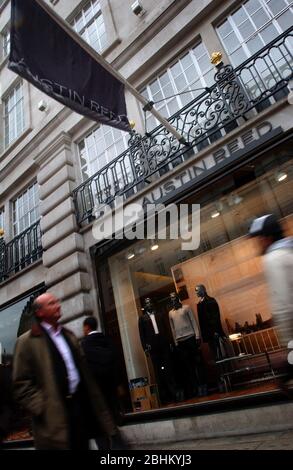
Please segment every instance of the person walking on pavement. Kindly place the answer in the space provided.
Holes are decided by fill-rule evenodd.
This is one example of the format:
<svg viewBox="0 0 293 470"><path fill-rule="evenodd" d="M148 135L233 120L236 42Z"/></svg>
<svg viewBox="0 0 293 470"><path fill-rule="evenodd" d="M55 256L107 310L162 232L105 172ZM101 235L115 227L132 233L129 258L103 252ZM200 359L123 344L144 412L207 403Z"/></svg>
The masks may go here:
<svg viewBox="0 0 293 470"><path fill-rule="evenodd" d="M97 331L98 324L96 318L91 316L85 318L83 325L84 336L81 341L81 344L89 367L104 396L111 411L115 414L117 414L117 391L119 384L119 379L117 357L115 347L110 338L105 336L102 332Z"/></svg>
<svg viewBox="0 0 293 470"><path fill-rule="evenodd" d="M12 397L12 387L11 366L7 364L0 363L0 450L4 440L7 436L12 427L12 419L14 407L14 403Z"/></svg>
<svg viewBox="0 0 293 470"><path fill-rule="evenodd" d="M90 370L104 397L109 408L113 415L116 422L120 421L120 417L118 403L118 388L120 383L118 369L118 359L116 350L114 345L110 338L97 330L98 326L97 319L93 315L85 318L83 325L84 338L80 341ZM99 450L110 450L108 437L98 435L95 440ZM124 443L123 447L126 448Z"/></svg>
<svg viewBox="0 0 293 470"><path fill-rule="evenodd" d="M249 231L249 236L257 239L263 259L264 272L268 285L272 311L273 321L276 328L281 345L286 348L293 347L292 340L293 342L293 237L285 237L281 226L274 214L267 214L254 220L251 225ZM288 364L288 375L293 377L293 365Z"/></svg>
<svg viewBox="0 0 293 470"><path fill-rule="evenodd" d="M94 437L100 432L114 440L119 432L109 412L104 399L99 389L95 384L88 369L84 355L77 339L73 333L59 324L61 313L60 303L56 297L50 293L45 293L36 298L33 305L36 320L31 329L18 338L15 348L13 367L13 384L15 400L32 414L34 442L36 449L42 449L53 450L57 449L78 450L85 450L89 448L89 438Z"/></svg>

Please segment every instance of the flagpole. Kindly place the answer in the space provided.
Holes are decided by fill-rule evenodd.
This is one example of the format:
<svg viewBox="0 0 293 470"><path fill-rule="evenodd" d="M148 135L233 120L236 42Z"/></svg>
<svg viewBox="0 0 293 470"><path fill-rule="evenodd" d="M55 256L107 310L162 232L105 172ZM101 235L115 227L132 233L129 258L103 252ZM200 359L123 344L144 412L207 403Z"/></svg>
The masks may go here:
<svg viewBox="0 0 293 470"><path fill-rule="evenodd" d="M132 85L99 54L77 33L74 30L68 23L64 20L43 0L35 0L50 16L64 30L71 36L73 40L79 44L93 59L101 65L113 76L122 83L124 84L125 88L129 90L137 99L137 100L143 104L145 110L149 111L178 141L188 146L188 144L183 136L156 110L153 107L153 103L146 100Z"/></svg>

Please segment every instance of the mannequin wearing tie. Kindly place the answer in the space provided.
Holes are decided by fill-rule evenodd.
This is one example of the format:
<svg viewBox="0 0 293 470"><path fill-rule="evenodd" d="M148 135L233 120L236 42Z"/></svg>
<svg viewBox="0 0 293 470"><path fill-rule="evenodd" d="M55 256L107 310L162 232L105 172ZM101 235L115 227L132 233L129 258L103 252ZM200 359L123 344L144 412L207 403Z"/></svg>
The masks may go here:
<svg viewBox="0 0 293 470"><path fill-rule="evenodd" d="M151 359L159 391L160 399L163 404L177 399L177 391L169 355L169 346L161 315L155 311L151 298L145 298L143 313L139 318L139 330L141 343L146 355Z"/></svg>

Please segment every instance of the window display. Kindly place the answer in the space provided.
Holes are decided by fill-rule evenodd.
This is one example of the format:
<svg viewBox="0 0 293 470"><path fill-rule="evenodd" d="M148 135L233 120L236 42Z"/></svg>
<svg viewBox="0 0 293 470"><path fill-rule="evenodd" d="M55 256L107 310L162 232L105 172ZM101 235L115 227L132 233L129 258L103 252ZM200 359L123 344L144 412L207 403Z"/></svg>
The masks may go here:
<svg viewBox="0 0 293 470"><path fill-rule="evenodd" d="M200 396L207 394L207 389L201 355L199 348L200 340L200 333L198 325L193 312L189 305L183 305L180 301L178 294L174 292L170 294L170 301L171 309L169 312L169 319L174 342L176 346L181 366L182 376L182 380L184 388L184 395L186 399L191 398L197 395Z"/></svg>
<svg viewBox="0 0 293 470"><path fill-rule="evenodd" d="M145 298L143 313L139 318L139 330L141 343L146 355L150 357L154 371L156 382L158 385L160 399L161 403L164 403L176 400L176 396L177 390L171 363L170 358L170 345L166 333L166 329L164 326L164 320L161 312L157 312L154 307L150 298Z"/></svg>
<svg viewBox="0 0 293 470"><path fill-rule="evenodd" d="M211 186L209 193L202 191L195 196L189 195L183 203L201 203L201 240L199 248L185 251L181 249L181 240L156 240L156 250L153 249L153 240L138 240L100 259L97 254L97 267L103 307L103 318L106 331L111 332L121 346L121 355L125 369L125 388L131 389L132 407L129 411L145 410L165 406L176 406L183 403L225 398L227 393L254 393L256 389L250 387L274 387L272 380L275 374L267 374L268 364L267 353L273 370L279 372L281 349L273 324L260 257L254 240L246 236L249 224L256 216L273 211L282 222L286 233L290 234L293 230L292 205L292 175L290 165L290 155L279 158L285 152L278 148L278 155L270 155L269 163L264 161L258 164L247 164L232 175L224 177L219 184ZM238 366L237 357L244 359L244 354L252 365L242 375L232 373ZM223 384L221 380L226 370L221 361L229 361L231 384ZM275 176L280 169L288 176L280 180ZM144 408L137 406L137 397L143 398ZM252 370L257 371L252 377Z"/></svg>

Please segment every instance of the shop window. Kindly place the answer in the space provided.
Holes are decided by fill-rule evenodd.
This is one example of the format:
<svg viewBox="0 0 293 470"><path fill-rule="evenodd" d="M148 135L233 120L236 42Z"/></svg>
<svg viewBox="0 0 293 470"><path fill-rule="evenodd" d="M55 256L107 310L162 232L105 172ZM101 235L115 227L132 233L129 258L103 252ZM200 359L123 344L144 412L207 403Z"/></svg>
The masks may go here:
<svg viewBox="0 0 293 470"><path fill-rule="evenodd" d="M34 298L43 293L45 288L41 287L31 294L25 295L20 299L12 302L4 307L0 307L0 364L2 364L9 368L12 368L12 360L16 341L19 336L30 329L33 321L32 305ZM10 441L24 439L28 439L32 437L31 424L31 419L16 403L13 409L12 428L7 439Z"/></svg>
<svg viewBox="0 0 293 470"><path fill-rule="evenodd" d="M188 197L188 202L201 203L201 242L198 249L182 251L181 240L156 240L156 250L151 240L139 240L97 262L101 293L107 292L106 287L110 281L112 285L115 305L113 309L113 298L102 297L105 326L110 316L112 328L115 323L121 339L121 355L125 358L126 378L132 402L132 412L166 406L175 406L186 401L197 402L203 395L208 400L221 399L231 395L273 389L275 375L283 373L283 351L274 327L258 247L255 241L246 236L250 223L255 217L272 212L278 215L289 233L293 234L292 179L292 168L290 164L290 152L287 147L276 151L252 167L247 165L237 170L233 176L226 177L209 191ZM209 337L195 286L203 285L211 299L211 310L207 313L213 318L213 337ZM174 327L174 311L180 310L188 316L186 336L182 333L180 321ZM178 295L181 306L174 308L174 293ZM201 339L201 346L199 351L195 338ZM146 312L151 319L142 319ZM220 313L214 323L216 312ZM148 346L155 348L154 354ZM186 378L194 378L187 383Z"/></svg>
<svg viewBox="0 0 293 470"><path fill-rule="evenodd" d="M21 194L13 201L13 231L14 237L29 227L39 219L39 198L38 185L39 184L35 183L30 186Z"/></svg>
<svg viewBox="0 0 293 470"><path fill-rule="evenodd" d="M73 27L78 34L87 42L98 52L100 53L106 48L107 44L107 37L104 20L99 0L92 0L85 4L85 5L79 13L75 17L72 22Z"/></svg>
<svg viewBox="0 0 293 470"><path fill-rule="evenodd" d="M7 96L3 98L3 104L4 114L3 118L4 124L4 137L5 147L7 147L18 137L23 133L25 124L24 123L24 106L23 87L21 81Z"/></svg>

